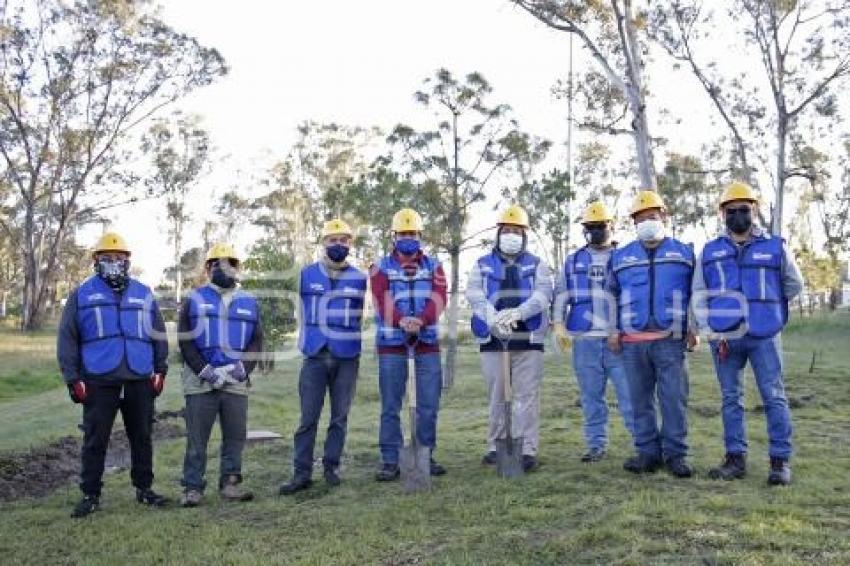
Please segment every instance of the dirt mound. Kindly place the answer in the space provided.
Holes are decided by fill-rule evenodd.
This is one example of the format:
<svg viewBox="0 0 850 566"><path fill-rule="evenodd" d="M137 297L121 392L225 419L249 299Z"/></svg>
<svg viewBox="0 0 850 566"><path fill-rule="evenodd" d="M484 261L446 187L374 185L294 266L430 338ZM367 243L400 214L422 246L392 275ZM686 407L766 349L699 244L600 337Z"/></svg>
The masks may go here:
<svg viewBox="0 0 850 566"><path fill-rule="evenodd" d="M0 453L0 502L11 501L27 497L40 497L46 495L61 486L77 480L80 470L80 454L82 438L66 436L45 446L31 449L26 452L12 452ZM125 431L119 426L115 426L111 437L105 463L106 473L114 473L128 468L130 464L130 453L129 444ZM154 442L185 436L184 427L173 421L184 416L182 411L168 411L157 414L154 425L153 438Z"/></svg>

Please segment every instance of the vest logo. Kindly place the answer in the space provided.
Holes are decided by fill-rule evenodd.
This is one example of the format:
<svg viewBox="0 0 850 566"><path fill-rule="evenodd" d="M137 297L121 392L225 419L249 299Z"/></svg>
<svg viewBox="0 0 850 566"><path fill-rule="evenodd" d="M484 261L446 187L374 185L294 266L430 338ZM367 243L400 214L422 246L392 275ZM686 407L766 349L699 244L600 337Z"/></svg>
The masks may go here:
<svg viewBox="0 0 850 566"><path fill-rule="evenodd" d="M604 279L605 275L605 266L599 265L593 265L590 269L589 275L591 279L598 280Z"/></svg>
<svg viewBox="0 0 850 566"><path fill-rule="evenodd" d="M586 267L584 263L577 262L576 264L575 262L575 268L584 268Z"/></svg>
<svg viewBox="0 0 850 566"><path fill-rule="evenodd" d="M728 252L725 250L717 250L719 251L715 251L712 253L712 257L724 257L728 255Z"/></svg>
<svg viewBox="0 0 850 566"><path fill-rule="evenodd" d="M241 308L237 308L236 310L237 314L239 314L249 316L253 314L251 310Z"/></svg>
<svg viewBox="0 0 850 566"><path fill-rule="evenodd" d="M641 260L638 257L629 255L622 258L623 262L636 262Z"/></svg>
<svg viewBox="0 0 850 566"><path fill-rule="evenodd" d="M358 289L353 287L345 287L343 290L344 293L350 294L354 294L358 293Z"/></svg>
<svg viewBox="0 0 850 566"><path fill-rule="evenodd" d="M319 283L311 283L310 286L311 289L317 291L324 291L324 287L323 284Z"/></svg>
<svg viewBox="0 0 850 566"><path fill-rule="evenodd" d="M87 300L92 301L103 300L107 297L101 293L95 293L87 296Z"/></svg>
<svg viewBox="0 0 850 566"><path fill-rule="evenodd" d="M772 259L773 255L769 253L754 252L752 256L754 260L768 260Z"/></svg>
<svg viewBox="0 0 850 566"><path fill-rule="evenodd" d="M681 253L679 252L673 251L669 251L665 253L665 257L670 257L681 258L683 257Z"/></svg>
<svg viewBox="0 0 850 566"><path fill-rule="evenodd" d="M203 309L211 310L215 308L215 305L214 305L210 303L202 303L198 305L200 306L199 307Z"/></svg>
<svg viewBox="0 0 850 566"><path fill-rule="evenodd" d="M522 266L522 271L525 272L532 271L536 271L536 266L534 265L524 265L526 266Z"/></svg>
<svg viewBox="0 0 850 566"><path fill-rule="evenodd" d="M133 304L139 304L144 305L146 301L144 299L133 297L128 298L128 303Z"/></svg>
<svg viewBox="0 0 850 566"><path fill-rule="evenodd" d="M481 265L480 268L480 272L483 274L490 274L494 272L493 268L491 266L487 265Z"/></svg>

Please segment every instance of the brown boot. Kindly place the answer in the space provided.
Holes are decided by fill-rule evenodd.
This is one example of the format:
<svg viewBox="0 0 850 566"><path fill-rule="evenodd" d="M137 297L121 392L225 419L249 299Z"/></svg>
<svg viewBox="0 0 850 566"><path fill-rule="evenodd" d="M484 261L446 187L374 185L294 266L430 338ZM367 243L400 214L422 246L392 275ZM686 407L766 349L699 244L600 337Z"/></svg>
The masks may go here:
<svg viewBox="0 0 850 566"><path fill-rule="evenodd" d="M182 495L180 501L181 506L187 508L195 507L201 504L202 498L202 494L199 490L187 489Z"/></svg>
<svg viewBox="0 0 850 566"><path fill-rule="evenodd" d="M230 501L249 501L253 499L253 493L240 486L241 480L238 475L229 475L220 490L220 496L224 499Z"/></svg>

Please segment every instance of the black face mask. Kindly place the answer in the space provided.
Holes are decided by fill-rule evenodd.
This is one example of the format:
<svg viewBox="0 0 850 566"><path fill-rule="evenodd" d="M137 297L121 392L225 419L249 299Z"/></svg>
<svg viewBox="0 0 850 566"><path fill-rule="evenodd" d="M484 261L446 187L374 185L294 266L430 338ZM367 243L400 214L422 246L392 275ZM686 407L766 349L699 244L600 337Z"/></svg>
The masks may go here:
<svg viewBox="0 0 850 566"><path fill-rule="evenodd" d="M739 234L744 234L748 232L753 225L752 214L752 210L748 208L746 209L739 209L731 208L726 210L725 215L725 223L727 227L732 233Z"/></svg>
<svg viewBox="0 0 850 566"><path fill-rule="evenodd" d="M210 279L213 284L221 288L228 289L234 287L236 283L236 277L230 273L233 273L232 268L227 270L219 264L214 264L211 269Z"/></svg>
<svg viewBox="0 0 850 566"><path fill-rule="evenodd" d="M95 268L98 275L110 288L117 292L121 292L126 288L129 277L129 260L124 259L112 261L103 258L96 261Z"/></svg>
<svg viewBox="0 0 850 566"><path fill-rule="evenodd" d="M602 245L608 241L610 234L608 227L600 225L601 226L589 226L585 227L584 234L587 243L593 245Z"/></svg>

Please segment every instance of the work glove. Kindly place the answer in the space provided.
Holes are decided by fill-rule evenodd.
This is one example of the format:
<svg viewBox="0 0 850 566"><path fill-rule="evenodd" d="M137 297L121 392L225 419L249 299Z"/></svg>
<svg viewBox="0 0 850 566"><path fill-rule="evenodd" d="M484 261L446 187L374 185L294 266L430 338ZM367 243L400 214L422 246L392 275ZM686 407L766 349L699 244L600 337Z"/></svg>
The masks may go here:
<svg viewBox="0 0 850 566"><path fill-rule="evenodd" d="M198 375L201 381L208 383L215 389L221 388L225 383L225 377L227 376L218 371L222 368L215 368L211 365L207 364Z"/></svg>
<svg viewBox="0 0 850 566"><path fill-rule="evenodd" d="M510 308L499 311L496 316L496 321L498 325L512 329L515 327L518 322L522 320L522 316L519 308Z"/></svg>
<svg viewBox="0 0 850 566"><path fill-rule="evenodd" d="M150 380L153 392L155 398L157 397L162 393L164 386L165 375L161 373L155 373L151 376Z"/></svg>
<svg viewBox="0 0 850 566"><path fill-rule="evenodd" d="M556 340L558 346L562 352L565 352L571 348L572 340L567 331L563 323L557 321L554 325L554 333Z"/></svg>
<svg viewBox="0 0 850 566"><path fill-rule="evenodd" d="M86 384L82 380L79 379L67 384L68 389L71 400L76 404L84 403L87 397L87 391Z"/></svg>
<svg viewBox="0 0 850 566"><path fill-rule="evenodd" d="M229 377L239 383L244 382L247 378L247 374L244 366L241 361L238 361L232 364L232 368L229 373Z"/></svg>

